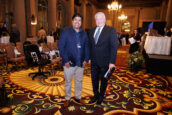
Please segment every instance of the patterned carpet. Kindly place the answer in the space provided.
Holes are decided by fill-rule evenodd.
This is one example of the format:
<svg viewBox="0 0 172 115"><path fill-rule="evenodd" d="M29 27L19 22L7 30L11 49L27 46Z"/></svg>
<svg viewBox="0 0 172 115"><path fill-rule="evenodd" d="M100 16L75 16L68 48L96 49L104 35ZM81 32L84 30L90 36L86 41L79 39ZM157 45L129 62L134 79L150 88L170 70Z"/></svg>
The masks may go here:
<svg viewBox="0 0 172 115"><path fill-rule="evenodd" d="M13 65L8 66L11 71L12 72L8 73L4 70L3 66L0 66L1 71L0 75L5 79L5 85L7 92L8 96L11 100L9 107L11 107L11 111L3 115L12 115L10 114L19 115L31 115L35 114L40 115L64 115L68 114L73 115L83 115L87 114L94 115L99 115L103 114L108 115L161 115L172 115L172 87L167 77L171 78L171 76L164 76L154 75L147 73L144 69L140 71L136 72L130 72L129 68L124 65L128 57L127 48L122 48L118 50L117 64L117 68L108 82L108 85L104 100L102 105L90 104L81 105L81 104L76 102L72 97L71 101L70 106L66 108L63 105L64 101L64 85L63 70L56 69L58 70L47 78L49 79L39 78L35 78L35 80L28 76L28 73L37 71L37 68L28 69L23 66L20 68L14 68ZM85 102L89 102L91 96L93 95L92 90L90 70L90 66L87 66L84 73L83 82L82 96ZM72 84L72 96L74 96L74 84Z"/></svg>

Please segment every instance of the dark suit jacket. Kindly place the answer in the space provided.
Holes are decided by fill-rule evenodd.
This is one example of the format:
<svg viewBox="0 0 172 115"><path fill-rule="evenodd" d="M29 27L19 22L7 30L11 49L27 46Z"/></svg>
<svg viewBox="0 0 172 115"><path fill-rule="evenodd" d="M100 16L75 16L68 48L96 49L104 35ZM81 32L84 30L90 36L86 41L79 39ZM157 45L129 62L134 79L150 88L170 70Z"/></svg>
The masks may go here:
<svg viewBox="0 0 172 115"><path fill-rule="evenodd" d="M92 65L93 63L98 64L98 66L102 67L107 66L109 66L109 63L115 64L116 57L117 53L118 41L116 31L115 29L106 25L105 25L100 34L97 44L95 44L94 39L94 33L96 29L96 27L94 27L94 28L90 30L89 35L90 51L90 56Z"/></svg>
<svg viewBox="0 0 172 115"><path fill-rule="evenodd" d="M72 26L67 28L66 28L62 30L59 41L58 42L58 48L60 52L60 54L62 58L62 65L63 65L67 62L71 61L73 64L74 67L76 65L74 64L78 61L77 59L78 51L77 44L76 40L75 31ZM89 58L89 50L88 37L86 33L86 32L81 29L80 30L79 34L80 32L81 44L81 64L84 61L88 62Z"/></svg>

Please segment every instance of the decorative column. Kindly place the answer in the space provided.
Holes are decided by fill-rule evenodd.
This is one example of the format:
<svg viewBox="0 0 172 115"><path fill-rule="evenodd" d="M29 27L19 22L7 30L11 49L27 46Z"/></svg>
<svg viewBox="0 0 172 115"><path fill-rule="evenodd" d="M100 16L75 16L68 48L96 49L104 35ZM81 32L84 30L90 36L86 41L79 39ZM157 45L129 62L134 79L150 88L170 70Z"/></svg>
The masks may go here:
<svg viewBox="0 0 172 115"><path fill-rule="evenodd" d="M1 7L0 8L0 22L4 22L5 20L5 11L6 13L5 9L4 0L2 0L4 1L0 0Z"/></svg>
<svg viewBox="0 0 172 115"><path fill-rule="evenodd" d="M120 23L118 17L121 13L120 11L116 11L116 15L115 20L116 26L115 27L116 31L120 31L120 26L119 25Z"/></svg>
<svg viewBox="0 0 172 115"><path fill-rule="evenodd" d="M138 9L137 22L137 29L139 27L140 19L140 14L141 8Z"/></svg>
<svg viewBox="0 0 172 115"><path fill-rule="evenodd" d="M56 11L57 13L56 8L57 4L57 0L48 0L48 29L49 31L53 30L51 29L56 30L56 13L57 15Z"/></svg>
<svg viewBox="0 0 172 115"><path fill-rule="evenodd" d="M25 19L26 21L25 14L25 0L13 0L14 12L14 22L17 26L18 30L19 28L20 34L20 38L21 42L24 42L26 39L26 23Z"/></svg>
<svg viewBox="0 0 172 115"><path fill-rule="evenodd" d="M92 5L92 27L96 26L95 19L96 9L94 5Z"/></svg>
<svg viewBox="0 0 172 115"><path fill-rule="evenodd" d="M167 12L167 5L168 7L167 2L168 1L164 0L162 2L161 8L161 12L160 19L161 21L165 21Z"/></svg>
<svg viewBox="0 0 172 115"><path fill-rule="evenodd" d="M86 24L86 4L85 0L82 0L82 7L81 5L82 11L83 20L82 25L82 29L85 30Z"/></svg>
<svg viewBox="0 0 172 115"><path fill-rule="evenodd" d="M66 7L66 26L71 26L72 22L72 17L74 14L74 0L68 0L65 5Z"/></svg>
<svg viewBox="0 0 172 115"><path fill-rule="evenodd" d="M168 3L167 15L166 18L167 26L172 27L172 20L171 22L172 18L172 0L169 0Z"/></svg>
<svg viewBox="0 0 172 115"><path fill-rule="evenodd" d="M132 23L133 21L132 28L131 32L133 32L133 30L138 28L139 27L140 13L140 8L135 8L135 13Z"/></svg>
<svg viewBox="0 0 172 115"><path fill-rule="evenodd" d="M28 37L36 37L36 28L37 22L36 7L36 1L34 0L27 0L26 2L27 6L26 4L26 10L27 20L26 18L27 22L27 27L26 25L27 29L27 33ZM34 21L30 18L34 17L35 18L34 25L33 23L31 24L32 21Z"/></svg>
<svg viewBox="0 0 172 115"><path fill-rule="evenodd" d="M33 16L35 16L35 22L36 24L35 25L31 25L31 27L32 36L35 36L33 37L37 36L37 34L36 27L38 23L37 18L38 20L37 16L37 12L36 5L37 7L36 0L30 0L30 6L31 4L30 9L31 7L30 11L31 9L30 14L31 17L30 18ZM31 22L29 23L31 24Z"/></svg>

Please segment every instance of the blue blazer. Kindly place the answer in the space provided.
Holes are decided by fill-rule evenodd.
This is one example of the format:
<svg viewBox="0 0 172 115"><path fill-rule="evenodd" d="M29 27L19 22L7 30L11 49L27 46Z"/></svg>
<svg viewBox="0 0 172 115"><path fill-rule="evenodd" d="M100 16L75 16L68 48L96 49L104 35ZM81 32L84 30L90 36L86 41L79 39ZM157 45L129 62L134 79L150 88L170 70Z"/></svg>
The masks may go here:
<svg viewBox="0 0 172 115"><path fill-rule="evenodd" d="M70 27L66 28L63 29L61 33L60 38L58 42L58 48L60 52L60 56L62 57L62 65L63 65L67 62L71 61L73 65L71 66L75 66L75 64L78 60L77 59L78 51L76 38L75 33L75 31L71 25ZM81 29L80 29L79 34L80 34L81 54L81 63L85 62L84 61L88 62L89 58L89 48L88 37L86 33L86 32Z"/></svg>

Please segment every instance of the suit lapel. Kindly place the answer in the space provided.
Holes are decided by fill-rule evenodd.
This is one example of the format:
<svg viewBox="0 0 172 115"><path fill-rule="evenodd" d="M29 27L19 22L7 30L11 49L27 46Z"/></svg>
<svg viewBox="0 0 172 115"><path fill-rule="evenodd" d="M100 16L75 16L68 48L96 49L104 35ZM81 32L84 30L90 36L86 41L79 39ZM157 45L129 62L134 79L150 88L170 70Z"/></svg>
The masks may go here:
<svg viewBox="0 0 172 115"><path fill-rule="evenodd" d="M95 34L96 26L92 31L91 36L91 40L95 46L94 36L94 32Z"/></svg>
<svg viewBox="0 0 172 115"><path fill-rule="evenodd" d="M106 30L106 25L105 25L102 30L99 36L98 41L96 45L100 42L102 41L104 34L105 36Z"/></svg>

